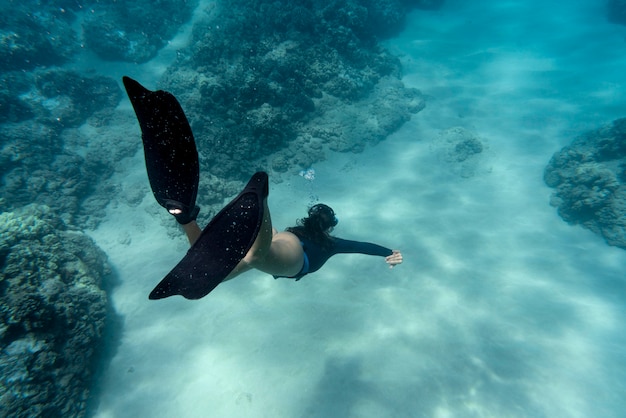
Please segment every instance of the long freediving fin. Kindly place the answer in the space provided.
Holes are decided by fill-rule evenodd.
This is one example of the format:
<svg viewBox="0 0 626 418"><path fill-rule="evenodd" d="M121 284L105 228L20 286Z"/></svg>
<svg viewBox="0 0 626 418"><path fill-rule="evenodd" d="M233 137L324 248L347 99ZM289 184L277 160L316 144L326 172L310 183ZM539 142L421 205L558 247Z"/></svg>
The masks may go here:
<svg viewBox="0 0 626 418"><path fill-rule="evenodd" d="M264 213L264 200L268 194L268 175L264 172L258 172L253 175L242 192L221 210L209 223L186 255L155 288L149 295L149 299L159 299L180 294L187 299L199 299L211 292L235 267L243 259L254 243L262 225Z"/></svg>
<svg viewBox="0 0 626 418"><path fill-rule="evenodd" d="M154 196L159 204L169 210L174 208L182 210L184 221L177 217L182 224L195 218L197 211L195 205L199 179L199 170L198 155L192 131L187 119L179 103L172 94L161 90L155 91L150 91L134 80L128 77L123 77L123 82L141 127L146 166L150 183Z"/></svg>

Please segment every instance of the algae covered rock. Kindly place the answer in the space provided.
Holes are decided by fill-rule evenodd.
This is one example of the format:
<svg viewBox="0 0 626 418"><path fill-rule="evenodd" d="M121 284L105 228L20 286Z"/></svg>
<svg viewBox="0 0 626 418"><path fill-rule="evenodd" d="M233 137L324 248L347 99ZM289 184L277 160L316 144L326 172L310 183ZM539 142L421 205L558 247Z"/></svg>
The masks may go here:
<svg viewBox="0 0 626 418"><path fill-rule="evenodd" d="M453 127L442 131L433 140L430 147L437 158L446 168L446 170L463 178L471 178L477 175L491 172L489 148L487 141L473 132L462 127Z"/></svg>
<svg viewBox="0 0 626 418"><path fill-rule="evenodd" d="M19 210L0 214L0 350L0 417L52 416L66 416L79 417L85 415L96 361L107 319L107 297L102 287L102 280L109 272L104 253L82 232L68 230L59 218L46 206L31 205Z"/></svg>
<svg viewBox="0 0 626 418"><path fill-rule="evenodd" d="M71 26L71 15L65 13L63 8L41 2L19 1L21 2L3 1L0 17L0 71L19 70L26 70L45 65L60 65L68 61L80 48L79 38Z"/></svg>
<svg viewBox="0 0 626 418"><path fill-rule="evenodd" d="M572 144L555 153L544 172L544 180L548 186L555 188L551 201L552 205L557 207L559 215L568 223L581 225L603 236L610 245L626 248L626 118L616 120L600 129L588 132L575 139Z"/></svg>
<svg viewBox="0 0 626 418"><path fill-rule="evenodd" d="M87 207L84 202L105 186L105 181L113 172L113 168L122 158L133 155L140 143L113 136L114 132L104 124L125 123L122 112L113 111L123 95L115 79L96 75L85 76L75 71L56 69L40 69L29 73L12 72L4 74L1 79L6 82L0 90L0 108L5 114L5 118L0 117L0 160L0 195L4 198L0 203L1 210L10 210L34 202L49 206L62 215L65 222L70 223L79 217L77 224L85 226L85 218L96 216L98 208Z"/></svg>
<svg viewBox="0 0 626 418"><path fill-rule="evenodd" d="M398 0L379 2L364 0L316 2L262 0L255 2L237 0L215 6L211 14L195 23L189 45L179 51L177 60L164 75L158 87L173 93L180 101L191 123L199 149L203 151L202 170L226 179L241 180L247 178L250 166L266 169L276 167L277 172L297 172L323 157L323 151L314 147L321 142L325 150L360 152L366 145L382 141L425 106L420 92L403 85L401 62L379 43L379 39L402 29L405 15L412 8L422 5ZM307 138L314 138L309 147Z"/></svg>
<svg viewBox="0 0 626 418"><path fill-rule="evenodd" d="M104 2L94 1L91 7L91 12L82 24L84 38L88 47L101 58L107 60L143 63L154 57L159 51L190 17L198 2L197 0L161 0L157 1L140 0L129 2Z"/></svg>

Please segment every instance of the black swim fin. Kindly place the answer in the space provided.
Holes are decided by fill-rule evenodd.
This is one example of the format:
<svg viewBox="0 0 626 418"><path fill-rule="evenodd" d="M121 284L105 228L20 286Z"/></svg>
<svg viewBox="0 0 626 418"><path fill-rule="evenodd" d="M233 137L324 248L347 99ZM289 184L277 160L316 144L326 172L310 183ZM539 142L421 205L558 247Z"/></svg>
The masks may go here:
<svg viewBox="0 0 626 418"><path fill-rule="evenodd" d="M180 294L187 299L199 299L205 296L215 288L235 267L245 256L255 241L262 225L264 212L264 200L268 194L268 175L264 172L258 172L252 176L243 191L219 212L205 228L199 238L184 257L174 268L155 288L149 295L149 299L159 299Z"/></svg>
<svg viewBox="0 0 626 418"><path fill-rule="evenodd" d="M183 224L195 219L198 210L195 205L199 180L199 170L198 155L192 131L187 119L179 103L172 94L161 90L155 91L150 91L134 80L128 77L123 77L123 82L134 109L141 128L147 172L154 196L159 204L167 209L181 209L183 213L176 218Z"/></svg>

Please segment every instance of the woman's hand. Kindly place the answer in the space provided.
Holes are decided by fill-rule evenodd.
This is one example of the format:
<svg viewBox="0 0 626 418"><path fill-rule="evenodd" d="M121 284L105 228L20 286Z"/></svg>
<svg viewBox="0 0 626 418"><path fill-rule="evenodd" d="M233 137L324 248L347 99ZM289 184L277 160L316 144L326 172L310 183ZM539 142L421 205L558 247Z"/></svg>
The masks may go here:
<svg viewBox="0 0 626 418"><path fill-rule="evenodd" d="M397 250L392 250L392 255L386 257L385 260L387 264L389 264L390 269L395 268L393 267L400 264L403 262L403 258L401 252Z"/></svg>

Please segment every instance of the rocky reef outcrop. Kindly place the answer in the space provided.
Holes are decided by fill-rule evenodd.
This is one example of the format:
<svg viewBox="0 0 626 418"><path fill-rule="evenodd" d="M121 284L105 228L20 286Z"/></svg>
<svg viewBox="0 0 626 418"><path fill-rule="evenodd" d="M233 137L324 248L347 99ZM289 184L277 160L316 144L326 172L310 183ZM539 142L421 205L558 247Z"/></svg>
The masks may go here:
<svg viewBox="0 0 626 418"><path fill-rule="evenodd" d="M608 244L626 249L626 118L616 120L600 129L588 132L575 139L571 144L554 154L545 170L544 179L547 185L555 189L551 199L551 204L558 208L559 215L568 223L581 225L604 237Z"/></svg>
<svg viewBox="0 0 626 418"><path fill-rule="evenodd" d="M35 202L47 205L58 213L62 213L66 222L76 224L85 221L88 216L99 210L92 205L82 206L92 194L104 186L101 181L113 173L114 167L125 154L132 156L140 144L129 145L123 138L108 141L108 150L101 150L98 146L106 136L87 139L81 128L87 121L92 128L92 134L97 134L100 125L113 123L122 116L113 112L123 95L116 81L104 76L85 76L73 71L51 68L28 72L11 71L0 75L2 86L0 90L0 169L0 210L8 211Z"/></svg>
<svg viewBox="0 0 626 418"><path fill-rule="evenodd" d="M177 62L169 68L159 85L178 97L189 117L200 149L205 157L201 163L203 170L224 178L243 179L253 167L296 172L324 158L324 150L357 151L386 137L423 108L424 102L419 91L407 87L400 81L402 72L399 60L379 45L380 37L401 30L406 13L414 2L398 1L376 2L365 0L317 2L287 0L250 2L238 0L222 4L212 17L196 23L189 47L181 51Z"/></svg>
<svg viewBox="0 0 626 418"><path fill-rule="evenodd" d="M80 49L80 39L71 26L74 16L69 13L65 13L65 9L49 4L41 5L40 2L26 0L24 1L2 1L2 12L0 16L0 71L23 70L32 69L39 66L58 65L65 63Z"/></svg>
<svg viewBox="0 0 626 418"><path fill-rule="evenodd" d="M13 212L0 213L0 351L0 417L64 416L80 417L85 415L97 359L107 321L107 297L102 287L103 278L109 273L104 253L84 233L68 229L49 207L38 205L30 205Z"/></svg>
<svg viewBox="0 0 626 418"><path fill-rule="evenodd" d="M90 11L82 24L84 40L88 47L100 57L105 60L143 63L154 57L158 52L176 33L182 24L189 20L199 0L133 0L135 1L93 2L89 5Z"/></svg>
<svg viewBox="0 0 626 418"><path fill-rule="evenodd" d="M446 167L446 171L462 178L471 178L478 175L491 173L489 146L487 140L478 136L478 135L471 131L462 127L455 127L443 130L431 141L430 148L440 162Z"/></svg>
<svg viewBox="0 0 626 418"><path fill-rule="evenodd" d="M141 0L129 2L120 1L104 2L96 0L61 0L53 2L33 0L2 1L3 12L0 16L0 71L28 70L43 66L61 65L67 62L86 47L103 59L114 61L145 62L154 57L157 53L178 30L183 23L189 20L199 0L161 0L157 1Z"/></svg>

